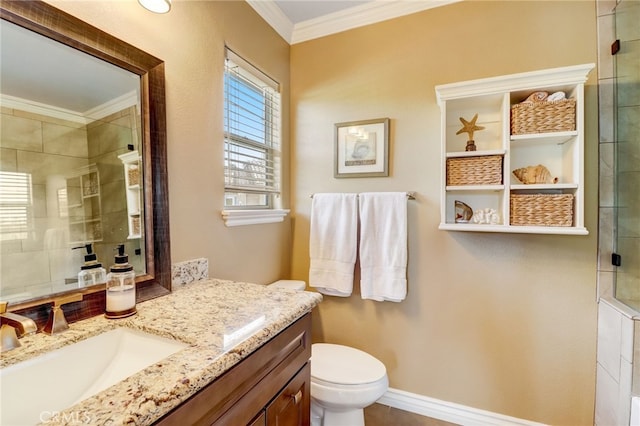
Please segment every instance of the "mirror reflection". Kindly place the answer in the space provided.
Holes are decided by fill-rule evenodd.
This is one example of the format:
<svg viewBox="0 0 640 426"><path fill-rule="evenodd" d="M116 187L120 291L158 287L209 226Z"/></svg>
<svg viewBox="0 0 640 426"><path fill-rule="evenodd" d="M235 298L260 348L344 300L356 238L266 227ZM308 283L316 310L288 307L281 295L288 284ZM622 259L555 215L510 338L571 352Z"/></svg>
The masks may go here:
<svg viewBox="0 0 640 426"><path fill-rule="evenodd" d="M98 270L94 258L108 271L118 245L123 244L137 275L145 274L144 215L140 102L140 76L0 19L0 78L1 126L0 149L0 295L3 301L14 303L100 283L99 274L93 274L84 282L78 281L79 272Z"/></svg>

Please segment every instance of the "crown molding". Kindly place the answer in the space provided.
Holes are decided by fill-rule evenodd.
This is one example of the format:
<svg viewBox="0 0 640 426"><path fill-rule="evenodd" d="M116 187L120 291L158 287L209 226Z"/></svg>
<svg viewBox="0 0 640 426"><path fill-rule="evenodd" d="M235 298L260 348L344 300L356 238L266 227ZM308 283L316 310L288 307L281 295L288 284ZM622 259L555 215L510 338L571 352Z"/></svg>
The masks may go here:
<svg viewBox="0 0 640 426"><path fill-rule="evenodd" d="M80 124L85 126L88 122L82 113L29 100L5 94L0 94L0 104L4 107L18 110L30 113Z"/></svg>
<svg viewBox="0 0 640 426"><path fill-rule="evenodd" d="M272 0L246 0L249 5L290 44L295 44L355 28L438 7L463 0L374 0L370 2L316 18L298 23L294 25Z"/></svg>
<svg viewBox="0 0 640 426"><path fill-rule="evenodd" d="M438 7L457 2L462 0L426 0L418 1L396 0L374 0L374 1L299 23L294 26L290 44L294 44L368 25Z"/></svg>
<svg viewBox="0 0 640 426"><path fill-rule="evenodd" d="M290 45L294 28L293 24L289 19L276 4L273 0L246 0L249 5L282 37L283 37Z"/></svg>
<svg viewBox="0 0 640 426"><path fill-rule="evenodd" d="M0 93L0 103L3 107L10 108L63 120L84 125L103 118L131 106L135 106L139 107L138 93L134 90L85 112L78 112L38 102Z"/></svg>

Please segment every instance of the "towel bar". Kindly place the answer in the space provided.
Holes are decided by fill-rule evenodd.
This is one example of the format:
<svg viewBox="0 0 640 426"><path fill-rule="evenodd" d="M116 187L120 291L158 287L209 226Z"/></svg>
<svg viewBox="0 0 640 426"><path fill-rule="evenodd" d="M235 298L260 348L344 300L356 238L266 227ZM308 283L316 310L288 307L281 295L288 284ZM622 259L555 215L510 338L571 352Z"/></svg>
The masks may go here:
<svg viewBox="0 0 640 426"><path fill-rule="evenodd" d="M407 198L410 200L415 200L415 194L417 194L413 191L408 191L407 193L406 191ZM311 193L310 198L313 198L314 194L312 194Z"/></svg>

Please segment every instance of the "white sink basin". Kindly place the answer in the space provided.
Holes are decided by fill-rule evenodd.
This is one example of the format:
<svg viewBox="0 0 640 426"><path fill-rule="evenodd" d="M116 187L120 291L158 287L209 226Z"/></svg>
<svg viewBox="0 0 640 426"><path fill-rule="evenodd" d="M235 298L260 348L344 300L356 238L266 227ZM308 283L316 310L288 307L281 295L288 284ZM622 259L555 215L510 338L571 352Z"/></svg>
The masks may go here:
<svg viewBox="0 0 640 426"><path fill-rule="evenodd" d="M187 344L128 328L118 328L0 370L1 396L0 424L16 426L31 425L50 420L56 413L98 393L149 366L188 346Z"/></svg>

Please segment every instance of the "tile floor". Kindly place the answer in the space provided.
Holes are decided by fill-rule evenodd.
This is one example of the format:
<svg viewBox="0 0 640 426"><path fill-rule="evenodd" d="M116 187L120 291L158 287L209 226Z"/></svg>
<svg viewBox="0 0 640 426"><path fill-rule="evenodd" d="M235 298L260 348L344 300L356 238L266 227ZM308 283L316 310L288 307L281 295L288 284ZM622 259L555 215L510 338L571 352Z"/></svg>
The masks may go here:
<svg viewBox="0 0 640 426"><path fill-rule="evenodd" d="M401 410L380 404L374 404L364 409L366 426L454 426L454 424L444 421L423 416L413 413Z"/></svg>

